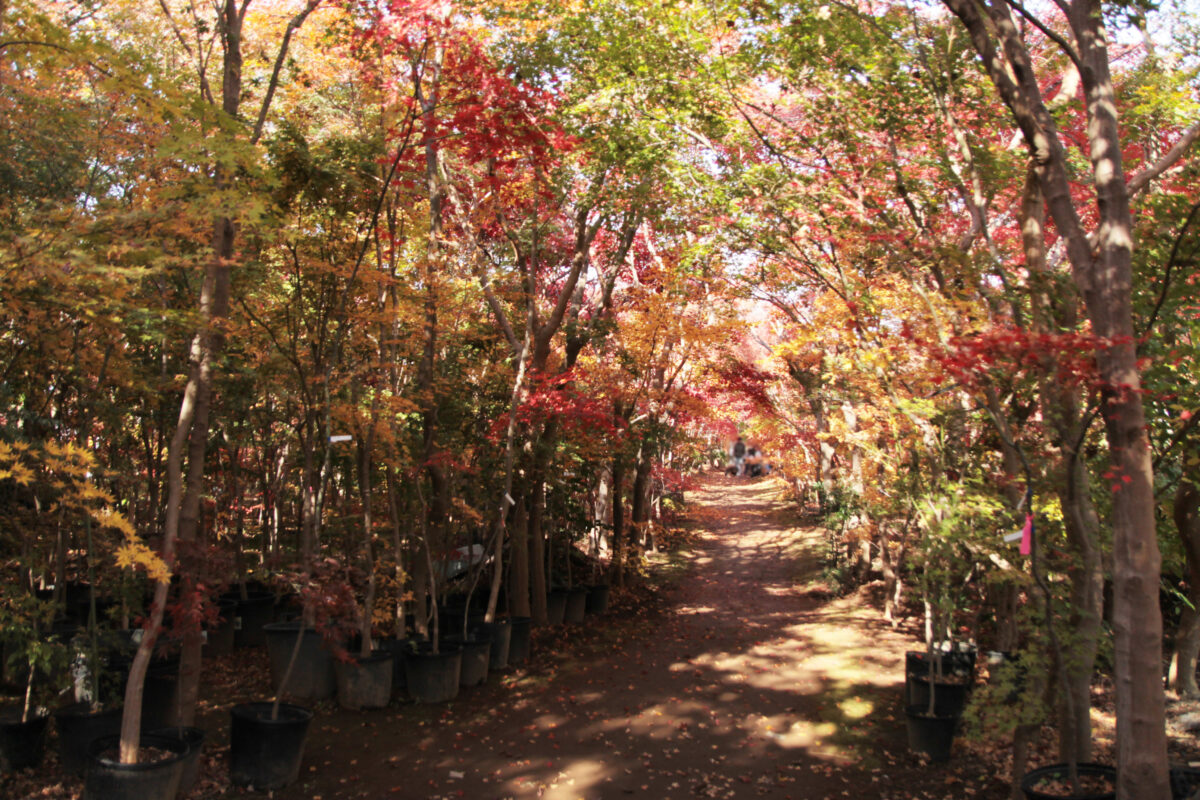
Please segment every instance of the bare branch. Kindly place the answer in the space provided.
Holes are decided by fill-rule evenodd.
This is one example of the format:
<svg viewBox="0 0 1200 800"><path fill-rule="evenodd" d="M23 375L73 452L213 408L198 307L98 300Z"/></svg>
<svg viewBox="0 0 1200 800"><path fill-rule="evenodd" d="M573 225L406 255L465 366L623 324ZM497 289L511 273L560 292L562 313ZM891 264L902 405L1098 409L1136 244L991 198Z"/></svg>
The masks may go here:
<svg viewBox="0 0 1200 800"><path fill-rule="evenodd" d="M1072 45L1067 40L1044 24L1027 10L1018 0L1003 0L1007 5L1014 10L1056 44L1072 62L1078 71L1081 67L1080 57ZM1067 9L1061 3L1060 8L1066 13Z"/></svg>
<svg viewBox="0 0 1200 800"><path fill-rule="evenodd" d="M1131 196L1135 195L1148 186L1150 182L1161 175L1182 158L1186 152L1200 137L1200 121L1188 128L1172 148L1153 164L1145 168L1127 181L1127 189Z"/></svg>
<svg viewBox="0 0 1200 800"><path fill-rule="evenodd" d="M265 120L277 88L281 70L287 54L292 36L302 25L307 18L320 4L321 0L309 0L302 11L297 14L288 24L283 36L270 79L251 138L251 143L257 143L261 136ZM250 0L245 0L240 15L244 16Z"/></svg>

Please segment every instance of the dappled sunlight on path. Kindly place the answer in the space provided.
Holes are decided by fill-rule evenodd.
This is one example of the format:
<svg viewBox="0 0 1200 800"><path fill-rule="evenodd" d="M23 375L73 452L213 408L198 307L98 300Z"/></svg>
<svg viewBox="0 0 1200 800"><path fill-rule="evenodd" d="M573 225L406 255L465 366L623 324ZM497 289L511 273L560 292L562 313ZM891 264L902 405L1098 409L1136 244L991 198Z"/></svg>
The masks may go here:
<svg viewBox="0 0 1200 800"><path fill-rule="evenodd" d="M381 756L398 760L397 794L357 794L343 787L310 784L307 791L327 798L381 796L496 798L538 797L575 800L579 798L842 797L853 772L856 786L887 780L880 749L901 747L904 723L896 721L904 639L883 624L875 610L857 608L852 600L829 601L811 584L818 575L822 530L802 525L771 479L751 481L712 475L688 499L699 537L692 551L677 555L689 562L664 611L639 620L605 620L563 633L566 648L542 655L528 671L497 678L445 708L409 708L378 727L405 720L421 732L413 747ZM879 791L857 796L890 797L882 782Z"/></svg>

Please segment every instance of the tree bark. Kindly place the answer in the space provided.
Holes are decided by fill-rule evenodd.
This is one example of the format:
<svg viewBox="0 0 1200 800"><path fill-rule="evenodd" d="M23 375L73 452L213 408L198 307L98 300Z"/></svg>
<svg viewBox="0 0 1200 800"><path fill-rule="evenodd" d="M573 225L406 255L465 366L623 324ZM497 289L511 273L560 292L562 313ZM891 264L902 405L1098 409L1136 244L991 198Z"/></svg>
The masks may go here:
<svg viewBox="0 0 1200 800"><path fill-rule="evenodd" d="M644 442L639 449L632 488L631 509L630 521L636 538L630 541L636 541L639 546L648 549L652 548L652 538L650 514L650 480L653 463L652 449Z"/></svg>
<svg viewBox="0 0 1200 800"><path fill-rule="evenodd" d="M626 550L623 487L625 468L621 454L617 452L613 458L611 468L612 481L611 502L612 528L612 555L610 563L611 582L614 586L623 587L625 567L624 558Z"/></svg>
<svg viewBox="0 0 1200 800"><path fill-rule="evenodd" d="M1188 597L1192 607L1185 608L1176 636L1176 648L1171 669L1171 685L1182 697L1191 698L1200 697L1196 676L1197 660L1200 655L1200 590L1200 491L1191 480L1185 478L1176 493L1173 504L1173 519L1185 553L1187 570Z"/></svg>
<svg viewBox="0 0 1200 800"><path fill-rule="evenodd" d="M1074 281L1083 296L1094 334L1107 343L1095 352L1102 388L1101 405L1113 473L1117 476L1113 493L1113 626L1115 634L1118 800L1169 798L1162 668L1162 625L1157 593L1161 563L1155 528L1152 464L1141 395L1131 310L1132 226L1102 8L1100 0L1073 0L1062 4L1077 50L1072 54L1078 66L1086 102L1088 148L1098 223L1092 237L1084 228L1068 176L1068 163L1057 125L1043 100L1037 74L1012 15L1012 7L1002 0L943 0L964 25L984 67L1024 137L1051 217L1064 244Z"/></svg>
<svg viewBox="0 0 1200 800"><path fill-rule="evenodd" d="M517 505L512 509L513 519L509 528L512 551L510 555L510 563L511 567L509 595L510 613L515 616L532 617L530 602L530 589L528 543L528 519L525 502L525 492L517 492Z"/></svg>
<svg viewBox="0 0 1200 800"><path fill-rule="evenodd" d="M548 622L547 601L548 588L546 571L545 534L543 527L545 504L545 484L540 472L535 472L531 478L527 534L531 599L531 616L535 625L544 625Z"/></svg>

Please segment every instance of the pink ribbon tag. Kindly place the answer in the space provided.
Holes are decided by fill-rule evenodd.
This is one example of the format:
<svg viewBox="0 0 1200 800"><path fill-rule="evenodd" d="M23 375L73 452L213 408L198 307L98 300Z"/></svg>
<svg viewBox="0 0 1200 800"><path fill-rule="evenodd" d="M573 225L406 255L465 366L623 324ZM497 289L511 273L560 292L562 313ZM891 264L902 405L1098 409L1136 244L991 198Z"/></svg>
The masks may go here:
<svg viewBox="0 0 1200 800"><path fill-rule="evenodd" d="M1022 532L1022 536L1019 551L1021 555L1030 555L1032 547L1033 521L1033 514L1027 514L1024 526Z"/></svg>

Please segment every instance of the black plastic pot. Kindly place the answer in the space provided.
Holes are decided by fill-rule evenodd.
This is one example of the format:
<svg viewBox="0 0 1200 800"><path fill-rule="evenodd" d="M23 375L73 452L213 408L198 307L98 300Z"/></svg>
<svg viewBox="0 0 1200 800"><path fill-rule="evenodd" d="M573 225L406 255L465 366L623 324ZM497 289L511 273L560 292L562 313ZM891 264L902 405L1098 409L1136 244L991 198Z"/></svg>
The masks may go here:
<svg viewBox="0 0 1200 800"><path fill-rule="evenodd" d="M568 597L568 591L564 589L552 589L547 594L547 625L561 625L564 621L565 614Z"/></svg>
<svg viewBox="0 0 1200 800"><path fill-rule="evenodd" d="M910 705L906 709L906 722L909 746L913 751L926 754L931 760L937 762L949 760L955 729L960 718L956 715L927 715L927 707Z"/></svg>
<svg viewBox="0 0 1200 800"><path fill-rule="evenodd" d="M268 702L236 704L231 710L230 749L230 781L237 786L246 786L259 791L267 791L282 788L295 781L299 775L307 734L313 714L308 708L281 702L276 719L271 719L272 703Z"/></svg>
<svg viewBox="0 0 1200 800"><path fill-rule="evenodd" d="M579 624L583 622L585 617L588 594L588 588L581 586L567 590L567 598L564 610L564 622L570 624Z"/></svg>
<svg viewBox="0 0 1200 800"><path fill-rule="evenodd" d="M117 734L120 728L122 713L121 707L93 713L89 703L79 702L64 707L54 712L55 725L58 735L58 751L62 769L68 774L79 775L83 773L87 764L87 747L93 740L106 735Z"/></svg>
<svg viewBox="0 0 1200 800"><path fill-rule="evenodd" d="M1069 781L1070 766L1066 763L1050 765L1036 769L1028 773L1021 779L1020 786L1027 800L1115 800L1116 769L1111 766L1093 763L1078 763L1077 768L1080 777L1105 778L1113 788L1110 791L1074 794L1050 794L1038 790L1038 786L1047 780Z"/></svg>
<svg viewBox="0 0 1200 800"><path fill-rule="evenodd" d="M511 620L507 617L498 617L493 623L483 623L478 626L480 630L485 631L491 638L491 643L489 665L489 671L504 670L508 664L512 630Z"/></svg>
<svg viewBox="0 0 1200 800"><path fill-rule="evenodd" d="M599 584L587 586L587 592L586 613L590 615L601 615L607 612L609 604L610 592L610 587L606 584Z"/></svg>
<svg viewBox="0 0 1200 800"><path fill-rule="evenodd" d="M234 601L236 608L234 622L234 647L262 646L267 642L263 628L272 621L274 615L275 595L265 591L250 591L244 600L238 592L230 592L221 596L221 601Z"/></svg>
<svg viewBox="0 0 1200 800"><path fill-rule="evenodd" d="M530 617L524 616L510 617L511 623L510 642L508 656L508 662L510 666L522 663L528 659L531 651L531 633L532 621Z"/></svg>
<svg viewBox="0 0 1200 800"><path fill-rule="evenodd" d="M373 651L368 657L355 656L351 662L336 661L334 666L336 678L338 703L341 707L350 710L386 708L391 699L393 684L394 658L392 651L381 649Z"/></svg>
<svg viewBox="0 0 1200 800"><path fill-rule="evenodd" d="M49 719L48 715L33 717L25 722L15 719L0 720L0 774L8 774L25 768L38 766L43 758Z"/></svg>
<svg viewBox="0 0 1200 800"><path fill-rule="evenodd" d="M491 639L485 630L480 629L471 632L468 637L456 636L447 636L444 642L457 646L461 649L461 661L459 682L461 687L472 687L486 682L490 663Z"/></svg>
<svg viewBox="0 0 1200 800"><path fill-rule="evenodd" d="M93 739L87 748L87 763L83 796L84 800L175 800L181 781L184 761L190 746L182 739L148 734L141 735L138 746L168 752L169 756L156 761L150 761L134 764L121 764L118 759L119 735L113 734Z"/></svg>
<svg viewBox="0 0 1200 800"><path fill-rule="evenodd" d="M199 773L200 759L206 739L206 732L200 728L188 726L172 726L149 731L149 735L170 738L183 742L188 749L183 759L178 792L181 797L188 794L195 783Z"/></svg>
<svg viewBox="0 0 1200 800"><path fill-rule="evenodd" d="M321 635L314 628L306 628L292 672L282 693L301 700L318 701L332 697L336 694L337 686L332 654L324 645ZM262 630L265 634L270 664L271 686L274 691L280 691L280 683L289 665L301 626L300 622L280 622L264 625Z"/></svg>
<svg viewBox="0 0 1200 800"><path fill-rule="evenodd" d="M460 684L461 662L462 651L457 645L446 643L441 644L437 653L433 653L431 644L422 642L416 649L405 654L406 681L409 694L415 701L425 703L436 703L448 701L457 696Z"/></svg>
<svg viewBox="0 0 1200 800"><path fill-rule="evenodd" d="M966 704L969 688L965 683L939 681L934 680L932 684L934 696L934 713L938 715L961 717ZM930 698L931 682L928 677L909 677L909 705L928 710Z"/></svg>

